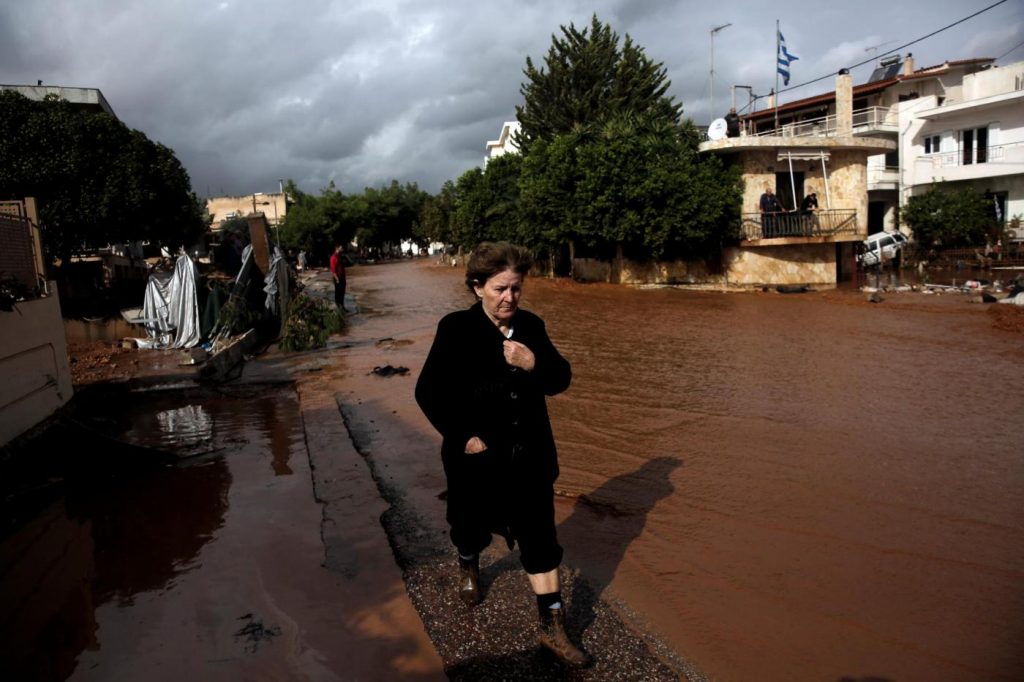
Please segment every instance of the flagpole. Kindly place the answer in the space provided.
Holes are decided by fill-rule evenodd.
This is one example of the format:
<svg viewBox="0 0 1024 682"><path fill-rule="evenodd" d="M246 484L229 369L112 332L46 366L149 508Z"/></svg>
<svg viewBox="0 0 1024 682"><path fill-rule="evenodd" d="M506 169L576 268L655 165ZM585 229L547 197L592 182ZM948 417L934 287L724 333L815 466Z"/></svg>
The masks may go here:
<svg viewBox="0 0 1024 682"><path fill-rule="evenodd" d="M776 49L775 72L775 95L773 105L774 103L774 127L777 135L778 127L779 85L778 61L780 54L780 40L779 42L780 28L779 21L777 18L776 25Z"/></svg>

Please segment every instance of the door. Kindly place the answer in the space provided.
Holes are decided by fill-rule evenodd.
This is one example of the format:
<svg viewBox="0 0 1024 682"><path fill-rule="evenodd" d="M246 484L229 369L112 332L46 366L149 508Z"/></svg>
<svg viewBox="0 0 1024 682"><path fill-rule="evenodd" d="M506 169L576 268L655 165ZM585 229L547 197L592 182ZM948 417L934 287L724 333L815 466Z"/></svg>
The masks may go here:
<svg viewBox="0 0 1024 682"><path fill-rule="evenodd" d="M886 208L886 203L883 201L871 201L868 206L868 235L884 231L884 223Z"/></svg>
<svg viewBox="0 0 1024 682"><path fill-rule="evenodd" d="M974 129L967 129L962 131L962 165L971 165L973 162L974 138Z"/></svg>
<svg viewBox="0 0 1024 682"><path fill-rule="evenodd" d="M785 211L793 211L797 209L804 196L804 172L795 172L791 174L787 171L785 172L776 172L776 188L775 192ZM794 204L794 189L796 199Z"/></svg>

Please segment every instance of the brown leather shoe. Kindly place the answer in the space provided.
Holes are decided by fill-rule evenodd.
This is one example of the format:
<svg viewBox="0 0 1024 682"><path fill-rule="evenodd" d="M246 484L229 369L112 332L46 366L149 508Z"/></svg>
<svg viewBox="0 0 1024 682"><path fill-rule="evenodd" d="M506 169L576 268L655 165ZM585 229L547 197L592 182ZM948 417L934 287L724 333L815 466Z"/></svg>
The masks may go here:
<svg viewBox="0 0 1024 682"><path fill-rule="evenodd" d="M459 598L468 606L474 606L481 602L481 595L479 587L479 557L469 560L465 560L460 557L459 560L460 574L459 583Z"/></svg>
<svg viewBox="0 0 1024 682"><path fill-rule="evenodd" d="M539 644L547 649L552 653L563 663L570 666L580 668L589 666L592 662L591 657L575 645L569 638L565 629L563 609L550 609L550 619L542 619L538 640Z"/></svg>

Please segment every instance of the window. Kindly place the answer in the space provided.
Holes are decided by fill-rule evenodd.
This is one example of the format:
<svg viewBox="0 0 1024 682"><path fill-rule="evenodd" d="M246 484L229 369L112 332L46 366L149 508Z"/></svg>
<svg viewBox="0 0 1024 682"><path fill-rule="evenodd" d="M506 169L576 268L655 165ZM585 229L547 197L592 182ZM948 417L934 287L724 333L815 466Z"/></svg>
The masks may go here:
<svg viewBox="0 0 1024 682"><path fill-rule="evenodd" d="M925 154L939 153L940 147L940 135L933 135L931 136L927 136L924 141Z"/></svg>
<svg viewBox="0 0 1024 682"><path fill-rule="evenodd" d="M985 163L987 160L988 134L988 127L960 130L962 165L969 165L973 163Z"/></svg>

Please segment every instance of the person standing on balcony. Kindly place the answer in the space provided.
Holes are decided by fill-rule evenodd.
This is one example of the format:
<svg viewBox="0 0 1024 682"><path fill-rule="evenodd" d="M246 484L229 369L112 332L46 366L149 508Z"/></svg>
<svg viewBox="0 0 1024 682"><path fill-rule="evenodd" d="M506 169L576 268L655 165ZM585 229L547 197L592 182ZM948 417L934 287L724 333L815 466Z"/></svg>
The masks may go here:
<svg viewBox="0 0 1024 682"><path fill-rule="evenodd" d="M734 107L731 107L729 111L725 116L727 137L731 138L740 136L740 119Z"/></svg>
<svg viewBox="0 0 1024 682"><path fill-rule="evenodd" d="M762 236L765 238L771 237L774 232L776 217L782 210L781 204L769 186L765 186L765 191L761 196L759 201L760 211L762 219Z"/></svg>
<svg viewBox="0 0 1024 682"><path fill-rule="evenodd" d="M800 210L806 228L810 233L815 234L820 233L820 225L816 214L819 209L816 194L813 192L804 197L800 206Z"/></svg>
<svg viewBox="0 0 1024 682"><path fill-rule="evenodd" d="M335 303L341 312L345 312L345 307L344 303L346 288L346 273L344 264L342 259L343 245L337 244L330 258L329 265L334 282L335 290Z"/></svg>

